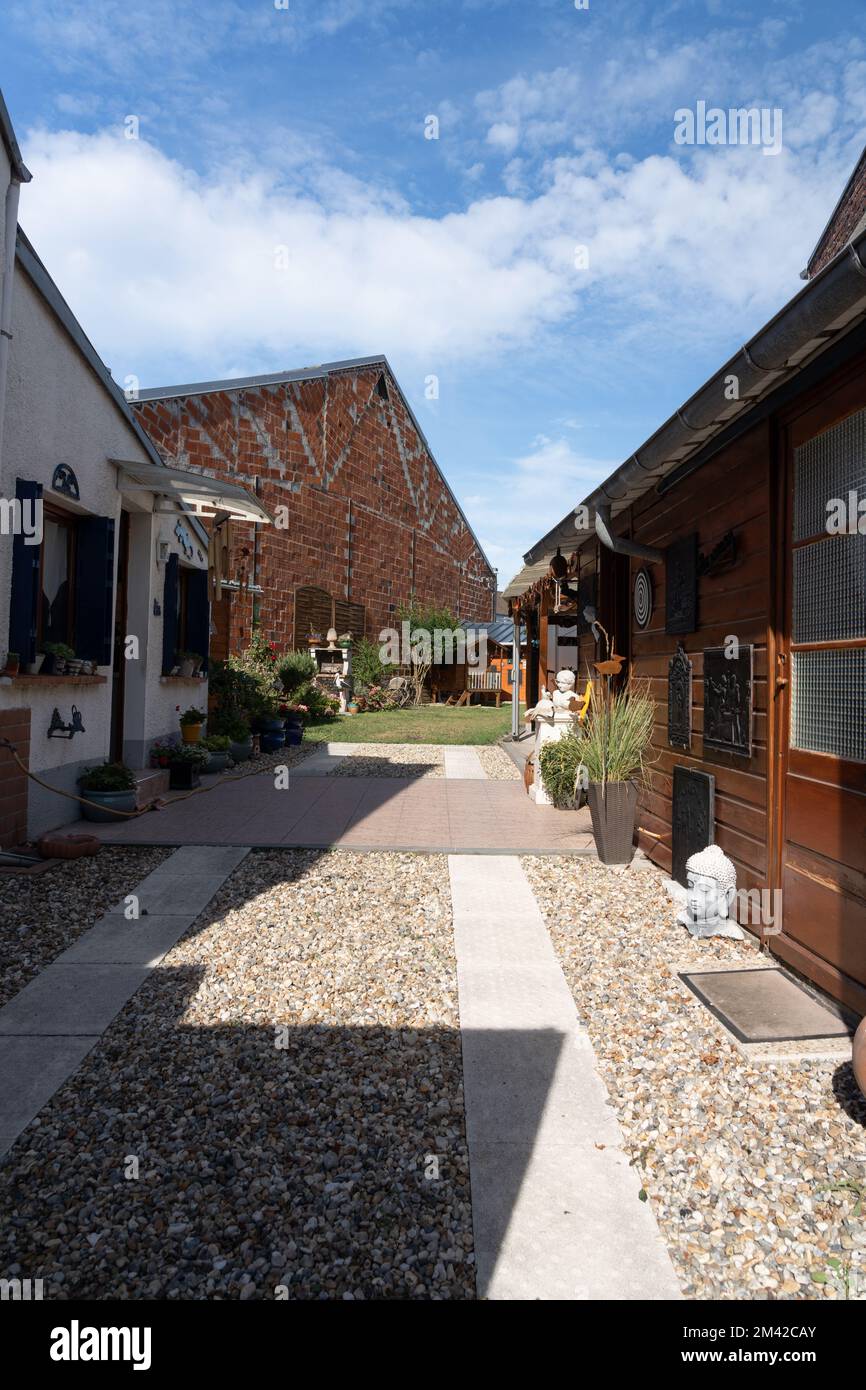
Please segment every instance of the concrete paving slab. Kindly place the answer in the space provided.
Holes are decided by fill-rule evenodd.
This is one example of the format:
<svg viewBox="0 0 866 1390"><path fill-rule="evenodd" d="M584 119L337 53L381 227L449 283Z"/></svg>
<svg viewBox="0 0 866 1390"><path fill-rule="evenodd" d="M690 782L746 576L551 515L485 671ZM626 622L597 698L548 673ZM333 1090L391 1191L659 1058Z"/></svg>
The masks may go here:
<svg viewBox="0 0 866 1390"><path fill-rule="evenodd" d="M784 1042L850 1036L855 1026L832 1001L822 1002L783 970L776 968L745 968L732 970L684 973L681 978L718 1019L743 1043Z"/></svg>
<svg viewBox="0 0 866 1390"><path fill-rule="evenodd" d="M475 747L464 745L445 746L443 752L445 777L452 779L475 780L488 780Z"/></svg>
<svg viewBox="0 0 866 1390"><path fill-rule="evenodd" d="M227 877L226 873L215 874L159 875L158 871L140 882L131 892L138 900L140 914L187 917L190 913L194 916L201 912ZM123 916L127 910L125 897L111 907L109 915Z"/></svg>
<svg viewBox="0 0 866 1390"><path fill-rule="evenodd" d="M92 964L126 964L144 966L155 966L190 927L198 914L150 915L132 921L113 913L107 915L86 932L75 944L57 958L55 965Z"/></svg>
<svg viewBox="0 0 866 1390"><path fill-rule="evenodd" d="M0 1037L0 1155L4 1154L60 1086L75 1072L87 1054L98 1040L98 1035L56 1037L40 1036Z"/></svg>
<svg viewBox="0 0 866 1390"><path fill-rule="evenodd" d="M61 1035L78 1036L102 1033L149 973L146 967L122 964L59 964L55 962L44 970L0 1010L0 1036L17 1035Z"/></svg>
<svg viewBox="0 0 866 1390"><path fill-rule="evenodd" d="M181 847L144 879L142 883L163 879L214 874L228 876L246 857L248 850L246 846L233 846L198 844Z"/></svg>
<svg viewBox="0 0 866 1390"><path fill-rule="evenodd" d="M681 1296L670 1260L648 1204L639 1200L640 1183L624 1152L621 1133L596 1066L591 1042L582 1027L539 908L519 861L507 855L453 856L449 856L464 1063L464 1089L479 1297L498 1299L675 1299Z"/></svg>

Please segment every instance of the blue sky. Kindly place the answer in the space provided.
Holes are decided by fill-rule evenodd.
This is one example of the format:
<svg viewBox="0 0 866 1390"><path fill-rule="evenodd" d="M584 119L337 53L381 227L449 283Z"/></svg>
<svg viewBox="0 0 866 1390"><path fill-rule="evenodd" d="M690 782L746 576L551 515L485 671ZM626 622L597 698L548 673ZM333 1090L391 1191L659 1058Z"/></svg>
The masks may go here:
<svg viewBox="0 0 866 1390"><path fill-rule="evenodd" d="M293 0L281 9L270 0L7 0L0 15L0 81L34 179L22 195L21 222L118 381L134 374L143 386L289 368L356 355L386 352L468 517L506 583L529 545L633 450L800 286L798 275L866 139L866 47L851 3L594 0L582 11L568 0ZM674 141L675 111L707 105L779 108L783 148L769 157L756 145L680 145ZM438 378L438 400L424 395L429 377ZM439 138L424 138L433 115Z"/></svg>

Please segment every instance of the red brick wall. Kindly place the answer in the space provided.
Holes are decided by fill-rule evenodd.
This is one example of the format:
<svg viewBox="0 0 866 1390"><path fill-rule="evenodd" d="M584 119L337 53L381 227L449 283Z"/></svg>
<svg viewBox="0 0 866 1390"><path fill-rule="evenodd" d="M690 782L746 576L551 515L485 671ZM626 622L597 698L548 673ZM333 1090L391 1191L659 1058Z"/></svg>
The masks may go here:
<svg viewBox="0 0 866 1390"><path fill-rule="evenodd" d="M494 577L408 413L393 380L386 374L390 401L381 400L374 389L383 369L374 366L340 372L324 378L136 404L140 420L169 463L240 483L253 491L272 516L281 504L289 509L289 528L233 526L236 553L243 544L248 548L247 577L261 584L260 619L264 633L282 646L302 645L307 634L293 631L295 587L312 584L365 606L367 635L394 624L396 608L415 591L421 600L449 606L460 619L491 619ZM231 602L231 644L236 649L249 637L253 604L245 594Z"/></svg>
<svg viewBox="0 0 866 1390"><path fill-rule="evenodd" d="M0 747L0 847L9 848L24 843L27 838L28 781L26 774L20 769L7 749ZM30 709L0 710L0 737L10 740L16 747L19 755L25 765L29 767L30 721Z"/></svg>
<svg viewBox="0 0 866 1390"><path fill-rule="evenodd" d="M866 212L866 156L860 162L856 170L850 187L847 191L843 201L817 248L814 261L809 267L810 278L817 274L842 248L850 238Z"/></svg>

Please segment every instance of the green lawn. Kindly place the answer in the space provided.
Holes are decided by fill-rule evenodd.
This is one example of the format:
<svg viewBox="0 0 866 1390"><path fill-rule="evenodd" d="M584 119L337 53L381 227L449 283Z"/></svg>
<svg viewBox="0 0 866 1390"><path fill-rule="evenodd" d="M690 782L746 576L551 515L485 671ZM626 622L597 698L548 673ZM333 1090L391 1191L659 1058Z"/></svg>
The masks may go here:
<svg viewBox="0 0 866 1390"><path fill-rule="evenodd" d="M450 707L440 705L344 716L335 721L308 726L305 732L305 741L376 743L461 744L487 745L494 743L511 729L511 705L504 703L498 710L494 706Z"/></svg>

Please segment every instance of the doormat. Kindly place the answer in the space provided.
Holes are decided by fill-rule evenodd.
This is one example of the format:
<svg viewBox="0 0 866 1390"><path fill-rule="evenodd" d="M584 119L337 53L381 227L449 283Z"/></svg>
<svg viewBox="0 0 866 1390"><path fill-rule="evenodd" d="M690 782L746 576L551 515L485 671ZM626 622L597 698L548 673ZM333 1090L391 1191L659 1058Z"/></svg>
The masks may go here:
<svg viewBox="0 0 866 1390"><path fill-rule="evenodd" d="M850 1037L854 1031L833 1003L820 1001L788 974L777 968L748 968L740 970L730 970L680 973L680 979L741 1043L791 1042Z"/></svg>

